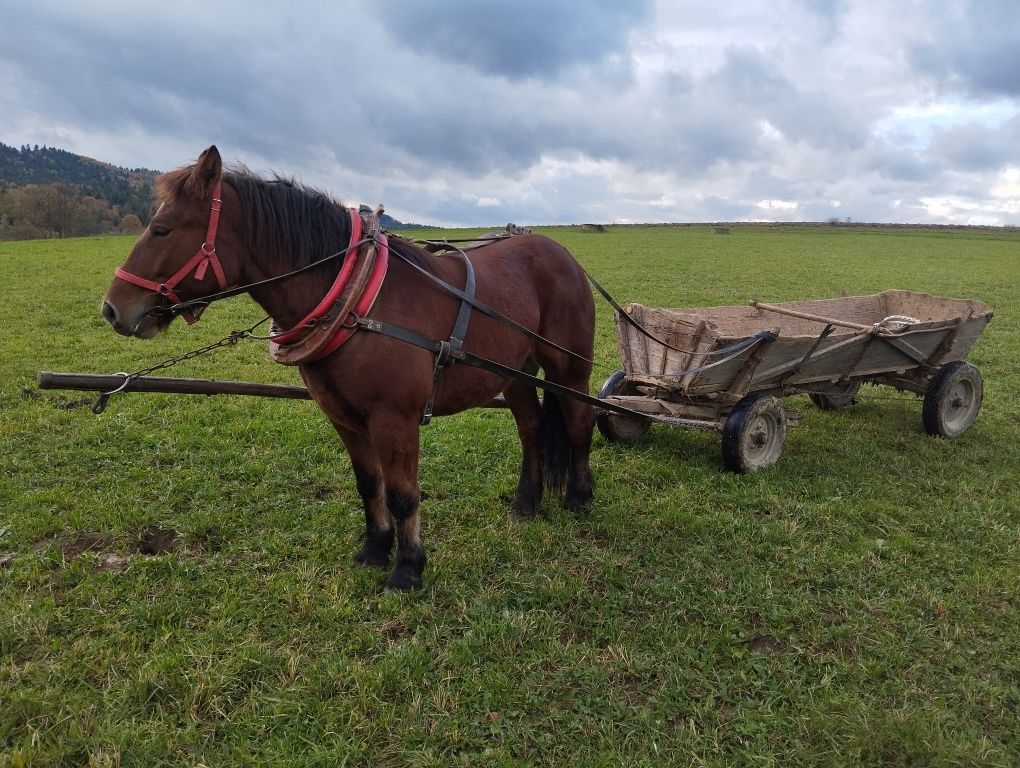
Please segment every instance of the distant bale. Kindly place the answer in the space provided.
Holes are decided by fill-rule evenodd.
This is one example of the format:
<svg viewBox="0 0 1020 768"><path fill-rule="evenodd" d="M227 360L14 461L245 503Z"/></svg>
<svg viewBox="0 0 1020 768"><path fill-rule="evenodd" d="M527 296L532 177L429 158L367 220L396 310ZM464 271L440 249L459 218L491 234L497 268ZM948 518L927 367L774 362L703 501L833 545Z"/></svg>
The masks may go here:
<svg viewBox="0 0 1020 768"><path fill-rule="evenodd" d="M716 226L712 228L714 234L730 234L730 228L728 227Z"/></svg>
<svg viewBox="0 0 1020 768"><path fill-rule="evenodd" d="M604 233L606 230L605 226L601 224L581 224L581 231L589 232Z"/></svg>

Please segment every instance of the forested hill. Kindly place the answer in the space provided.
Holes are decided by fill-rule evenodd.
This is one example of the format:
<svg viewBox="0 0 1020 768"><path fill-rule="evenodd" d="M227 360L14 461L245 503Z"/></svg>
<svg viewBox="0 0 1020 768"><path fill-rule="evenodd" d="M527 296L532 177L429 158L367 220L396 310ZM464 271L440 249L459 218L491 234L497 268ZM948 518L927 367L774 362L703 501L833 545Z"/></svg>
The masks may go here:
<svg viewBox="0 0 1020 768"><path fill-rule="evenodd" d="M0 143L0 239L21 239L102 234L113 232L139 232L152 214L152 184L158 172L145 169L126 169L51 147L27 146L16 148Z"/></svg>
<svg viewBox="0 0 1020 768"><path fill-rule="evenodd" d="M24 146L17 148L0 143L0 240L64 237L114 233L139 233L147 223L153 211L153 182L160 172L141 168L127 169L52 147ZM415 228L384 215L383 226L388 229Z"/></svg>
<svg viewBox="0 0 1020 768"><path fill-rule="evenodd" d="M0 143L0 186L6 187L59 182L83 186L88 191L111 200L118 194L127 194L130 190L149 187L159 172L140 168L130 170L71 153L57 148L24 145L19 149Z"/></svg>

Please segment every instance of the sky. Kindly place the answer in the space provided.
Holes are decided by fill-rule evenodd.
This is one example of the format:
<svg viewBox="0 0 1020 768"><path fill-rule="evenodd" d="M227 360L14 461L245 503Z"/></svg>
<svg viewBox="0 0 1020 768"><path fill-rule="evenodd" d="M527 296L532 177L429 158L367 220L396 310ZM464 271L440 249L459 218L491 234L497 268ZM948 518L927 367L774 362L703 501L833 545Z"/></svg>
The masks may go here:
<svg viewBox="0 0 1020 768"><path fill-rule="evenodd" d="M203 1L93 0L0 0L0 143L48 145L124 166L169 170L193 162L203 148L215 143L226 161L295 178L350 203L382 203L397 220L450 226L749 221L832 221L1020 225L1020 4L1015 0L529 0Z"/></svg>

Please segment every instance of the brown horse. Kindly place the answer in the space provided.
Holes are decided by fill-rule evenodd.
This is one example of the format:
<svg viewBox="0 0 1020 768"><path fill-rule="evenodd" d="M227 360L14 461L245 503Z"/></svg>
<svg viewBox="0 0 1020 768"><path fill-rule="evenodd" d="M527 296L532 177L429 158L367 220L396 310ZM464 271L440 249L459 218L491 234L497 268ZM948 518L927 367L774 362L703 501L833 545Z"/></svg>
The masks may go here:
<svg viewBox="0 0 1020 768"><path fill-rule="evenodd" d="M501 392L515 419L523 454L513 511L520 516L537 515L544 486L565 490L564 506L580 511L593 498L589 458L594 413L592 407L548 392L541 403L534 386L460 363L443 369L434 391L435 353L381 334L360 330L334 352L298 367L313 399L331 421L349 453L365 515L365 535L356 563L386 567L396 539L396 561L385 587L396 591L419 587L426 558L419 536L419 429L425 405L435 390L434 414L451 414L487 403ZM321 301L341 269L340 258L266 285L252 286L348 249L355 219L331 197L280 178L262 179L244 170L224 170L218 150L210 146L193 165L161 176L156 186L161 205L110 286L101 308L104 316L120 334L148 339L163 330L176 315L167 306L216 293L210 275L223 287L251 287L248 293L283 328L293 328ZM534 372L541 367L547 380L587 394L593 347L594 311L592 295L581 268L564 248L544 236L526 235L503 239L468 252L477 280L476 299L558 346L548 345L487 314L472 311L463 349L507 367ZM415 266L454 286L464 287L467 271L461 258L431 254L402 238L391 237L389 268L369 316L436 341L449 338L462 301L418 271Z"/></svg>

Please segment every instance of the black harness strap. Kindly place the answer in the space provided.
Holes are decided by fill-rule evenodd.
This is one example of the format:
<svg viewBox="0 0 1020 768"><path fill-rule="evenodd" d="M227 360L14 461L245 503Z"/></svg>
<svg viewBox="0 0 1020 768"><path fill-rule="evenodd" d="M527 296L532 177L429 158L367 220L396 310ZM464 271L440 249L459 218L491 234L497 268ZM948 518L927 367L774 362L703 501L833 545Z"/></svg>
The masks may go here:
<svg viewBox="0 0 1020 768"><path fill-rule="evenodd" d="M553 342L536 333L465 292L460 290L433 274L414 263L394 249L391 253L401 259L406 264L445 290L484 314L505 324L534 340L570 356L588 363L594 363L591 359L584 357Z"/></svg>
<svg viewBox="0 0 1020 768"><path fill-rule="evenodd" d="M608 402L570 388L501 364L461 349L455 350L450 348L447 354L450 358L509 380L521 381L537 388L573 399L603 410L612 411L623 415L648 419L654 416ZM367 317L358 317L355 323L363 329L381 334L438 354L448 342L440 342L413 331Z"/></svg>
<svg viewBox="0 0 1020 768"><path fill-rule="evenodd" d="M470 318L475 289L475 273L470 260L463 251L459 251L465 265L466 273L466 283L458 314L450 337L448 341L439 342L440 348L436 355L431 393L426 403L421 422L422 426L428 424L432 418L435 397L437 392L440 377L445 366L449 363L452 353L462 349Z"/></svg>

